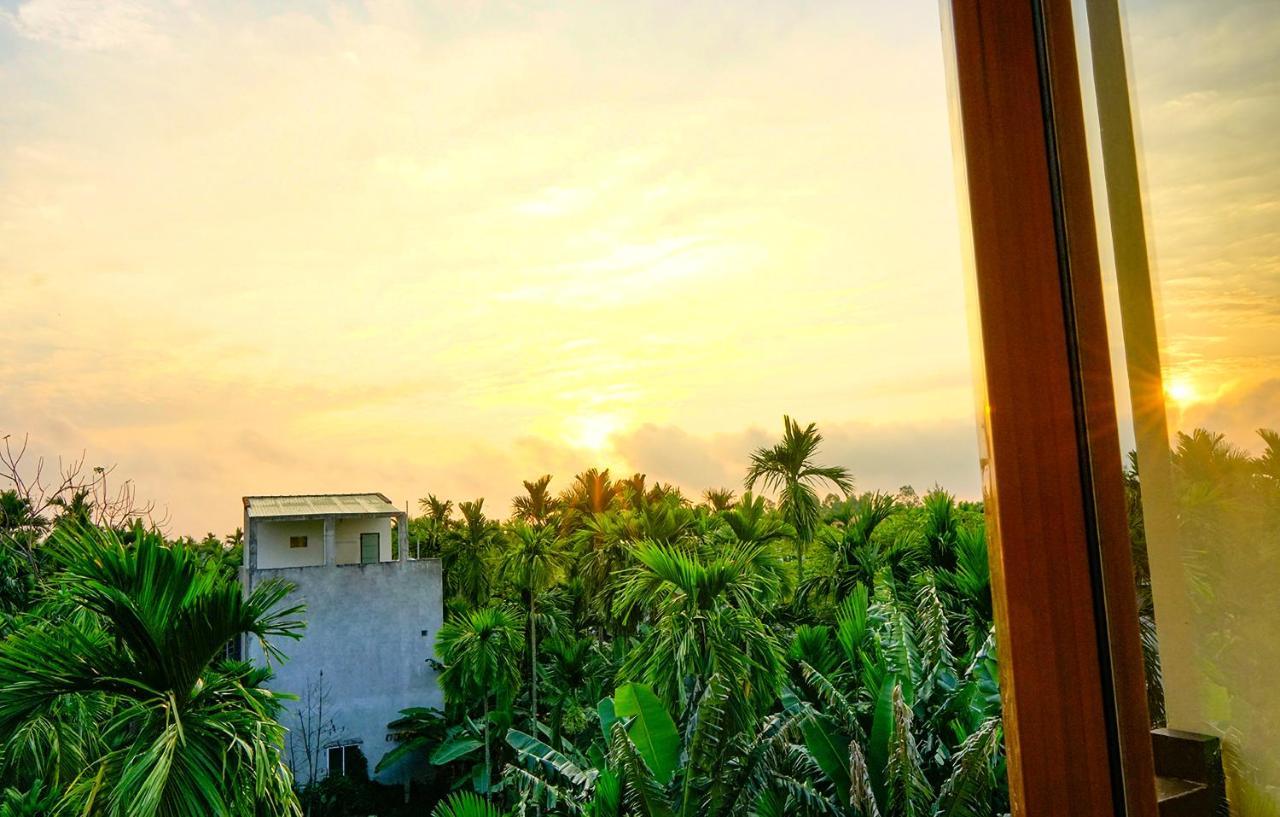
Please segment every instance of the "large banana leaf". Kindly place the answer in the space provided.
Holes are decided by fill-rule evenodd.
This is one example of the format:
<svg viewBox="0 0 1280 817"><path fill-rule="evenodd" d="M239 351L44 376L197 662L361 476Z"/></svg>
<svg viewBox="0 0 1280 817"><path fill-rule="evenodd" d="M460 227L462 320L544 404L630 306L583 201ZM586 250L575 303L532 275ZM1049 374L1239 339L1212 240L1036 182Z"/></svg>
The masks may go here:
<svg viewBox="0 0 1280 817"><path fill-rule="evenodd" d="M881 813L886 813L887 805L887 792L885 781L890 751L890 745L894 732L893 691L899 681L890 673L885 678L875 702L870 739L866 758L874 793Z"/></svg>
<svg viewBox="0 0 1280 817"><path fill-rule="evenodd" d="M434 765L445 765L483 747L483 741L464 734L446 739L431 755L430 762Z"/></svg>
<svg viewBox="0 0 1280 817"><path fill-rule="evenodd" d="M802 724L802 732L806 746L819 766L836 787L839 802L844 803L849 801L850 778L849 773L850 764L848 751L849 739L838 735L832 724L825 717L811 717Z"/></svg>
<svg viewBox="0 0 1280 817"><path fill-rule="evenodd" d="M647 687L636 683L628 683L615 690L614 706L618 718L633 718L627 731L638 752L658 782L664 786L670 783L679 760L679 736L674 722L655 693Z"/></svg>
<svg viewBox="0 0 1280 817"><path fill-rule="evenodd" d="M551 774L568 782L580 790L586 790L594 780L597 774L595 770L583 770L567 756L535 738L519 730L511 729L507 735L506 740L522 759L533 761L538 765L544 776Z"/></svg>
<svg viewBox="0 0 1280 817"><path fill-rule="evenodd" d="M597 709L601 728L606 745L610 742L612 733L612 727L617 718L613 699L606 697L599 702Z"/></svg>

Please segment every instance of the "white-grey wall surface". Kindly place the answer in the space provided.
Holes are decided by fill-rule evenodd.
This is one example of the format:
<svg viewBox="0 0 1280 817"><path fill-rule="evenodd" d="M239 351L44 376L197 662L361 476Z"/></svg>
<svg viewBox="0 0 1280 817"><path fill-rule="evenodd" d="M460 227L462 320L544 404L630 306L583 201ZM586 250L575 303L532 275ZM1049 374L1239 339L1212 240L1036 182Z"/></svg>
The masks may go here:
<svg viewBox="0 0 1280 817"><path fill-rule="evenodd" d="M368 517L340 518L336 520L336 560L338 564L354 564L360 562L360 533L377 533L379 537L379 561L390 561L392 552L391 533L391 517Z"/></svg>
<svg viewBox="0 0 1280 817"><path fill-rule="evenodd" d="M269 684L271 689L301 696L322 677L326 693L325 720L332 719L342 743L358 742L368 760L371 776L380 758L396 744L388 739L388 723L398 718L400 710L421 705L443 709L443 697L427 658L435 658L434 643L443 620L441 563L436 559L381 563L245 570L242 574L247 585L278 577L297 586L289 601L306 603L306 629L300 642L280 638L276 643L289 657ZM297 711L304 701L287 701L284 725L298 734ZM376 776L385 783L400 782L417 769L401 767ZM250 639L245 651L246 658L260 664L265 660L256 639ZM306 769L294 768L295 777L305 783ZM322 759L319 776L326 774Z"/></svg>
<svg viewBox="0 0 1280 817"><path fill-rule="evenodd" d="M324 521L320 519L290 521L253 520L251 524L256 537L258 568L296 567L312 565L322 565L324 561ZM295 548L290 546L290 538L296 536L307 536L307 547Z"/></svg>

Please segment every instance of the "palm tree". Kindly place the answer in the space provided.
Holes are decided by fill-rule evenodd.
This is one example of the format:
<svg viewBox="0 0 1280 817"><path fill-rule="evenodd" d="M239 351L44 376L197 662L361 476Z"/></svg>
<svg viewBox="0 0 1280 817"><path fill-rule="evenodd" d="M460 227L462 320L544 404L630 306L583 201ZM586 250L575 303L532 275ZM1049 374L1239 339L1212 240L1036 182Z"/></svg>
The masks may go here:
<svg viewBox="0 0 1280 817"><path fill-rule="evenodd" d="M736 498L736 494L733 490L726 488L720 488L718 489L709 489L704 492L703 497L706 503L713 511L718 512L726 511L733 507Z"/></svg>
<svg viewBox="0 0 1280 817"><path fill-rule="evenodd" d="M784 588L780 566L758 545L733 544L713 554L694 554L681 547L644 541L632 551L637 564L617 577L622 589L614 599L616 617L626 619L637 609L647 612L649 627L625 661L619 678L642 680L653 687L667 704L682 707L688 702L680 700L688 681L720 675L733 696L767 706L777 688L782 659L779 644L761 618L778 601Z"/></svg>
<svg viewBox="0 0 1280 817"><path fill-rule="evenodd" d="M470 604L479 604L487 598L490 590L489 564L496 539L499 533L499 525L485 516L483 510L484 499L480 498L472 502L461 502L458 507L463 519L460 527L450 531L442 548L443 568L450 594L461 596Z"/></svg>
<svg viewBox="0 0 1280 817"><path fill-rule="evenodd" d="M1263 428L1257 432L1262 439L1265 447L1257 462L1258 474L1280 482L1280 434L1273 430Z"/></svg>
<svg viewBox="0 0 1280 817"><path fill-rule="evenodd" d="M771 513L763 497L756 496L748 490L737 505L721 514L721 518L739 542L764 545L784 539L795 539L795 530Z"/></svg>
<svg viewBox="0 0 1280 817"><path fill-rule="evenodd" d="M647 474L636 472L631 477L621 481L621 495L628 506L634 509L642 508L646 504L648 491L647 482Z"/></svg>
<svg viewBox="0 0 1280 817"><path fill-rule="evenodd" d="M526 494L515 497L512 503L515 517L533 525L541 526L547 524L560 505L549 489L551 475L547 474L534 481L522 481Z"/></svg>
<svg viewBox="0 0 1280 817"><path fill-rule="evenodd" d="M291 777L282 760L283 729L276 720L280 700L263 687L271 671L222 658L225 643L242 635L255 636L273 661L283 658L273 639L300 636L302 606L281 607L291 587L274 579L257 584L246 597L237 581L201 567L197 556L184 548L168 547L158 533L135 528L128 547L113 530L66 527L54 531L46 546L60 567L63 615L37 617L0 643L0 734L13 735L67 701L84 701L87 713L100 712L103 718L87 717L83 728L95 732L104 752L88 758L73 779L63 785L59 808L85 814L193 817L210 814L298 815Z"/></svg>
<svg viewBox="0 0 1280 817"><path fill-rule="evenodd" d="M482 701L484 741L484 790L488 799L492 781L492 766L490 732L490 699L506 700L513 696L519 681L519 669L516 662L523 638L517 616L505 607L490 605L470 612L459 620L446 623L438 633L436 651L446 666L439 678L451 698L466 701L478 698Z"/></svg>
<svg viewBox="0 0 1280 817"><path fill-rule="evenodd" d="M451 519L453 504L451 500L441 500L431 493L426 497L419 499L420 508L427 514L430 519L438 524L447 524Z"/></svg>
<svg viewBox="0 0 1280 817"><path fill-rule="evenodd" d="M813 460L824 438L813 423L802 429L798 423L788 416L784 416L784 435L782 441L771 447L760 447L751 454L752 463L744 483L747 490L753 490L757 482L779 494L779 506L785 519L795 529L797 580L803 581L803 563L805 548L813 540L819 519L820 502L816 490L817 484L831 483L847 494L853 487L851 475L845 467L816 465Z"/></svg>
<svg viewBox="0 0 1280 817"><path fill-rule="evenodd" d="M23 555L31 564L34 569L37 565L33 554L39 541L50 527L50 521L44 516L36 512L31 500L14 490L0 491L0 534L4 541L18 545Z"/></svg>
<svg viewBox="0 0 1280 817"><path fill-rule="evenodd" d="M93 503L92 491L88 488L83 487L72 490L69 496L58 496L51 500L49 505L58 509L58 517L55 523L61 526L69 525L86 526L92 523Z"/></svg>
<svg viewBox="0 0 1280 817"><path fill-rule="evenodd" d="M573 512L570 516L576 515L586 517L606 512L614 505L615 501L622 497L625 483L614 482L611 478L608 469L601 470L592 468L575 476L573 484L562 496L561 500L567 510Z"/></svg>
<svg viewBox="0 0 1280 817"><path fill-rule="evenodd" d="M874 590L881 570L885 568L898 568L903 562L910 564L916 549L909 540L895 539L886 543L874 537L875 531L899 509L893 495L876 492L849 501L843 513L846 519L843 525L827 525L822 528L820 538L830 549L831 559L826 568L809 577L799 588L798 594L801 599L820 599L835 601L849 594L859 582Z"/></svg>
<svg viewBox="0 0 1280 817"><path fill-rule="evenodd" d="M456 792L439 801L432 812L432 817L504 817L505 812L499 809L486 800L482 800L472 792Z"/></svg>
<svg viewBox="0 0 1280 817"><path fill-rule="evenodd" d="M536 527L517 521L508 528L510 546L503 555L499 570L518 590L527 595L530 654L531 708L531 731L536 735L538 710L537 691L537 603L538 595L553 585L561 575L566 559L561 543L550 526Z"/></svg>
<svg viewBox="0 0 1280 817"><path fill-rule="evenodd" d="M922 531L929 554L930 561L933 565L949 569L954 568L956 557L955 550L959 527L959 520L954 496L938 487L926 494L923 500L924 522Z"/></svg>
<svg viewBox="0 0 1280 817"><path fill-rule="evenodd" d="M594 639L564 634L550 640L545 647L549 657L548 673L552 715L551 721L553 746L560 747L562 735L565 731L576 733L588 724L586 717L576 720L578 726L565 730L565 713L571 708L580 713L580 705L586 703L594 707L603 692L602 685L612 680Z"/></svg>
<svg viewBox="0 0 1280 817"><path fill-rule="evenodd" d="M409 531L414 554L418 558L442 555L444 541L454 522L452 515L454 509L452 501L439 499L433 493L418 500L424 516L410 520Z"/></svg>

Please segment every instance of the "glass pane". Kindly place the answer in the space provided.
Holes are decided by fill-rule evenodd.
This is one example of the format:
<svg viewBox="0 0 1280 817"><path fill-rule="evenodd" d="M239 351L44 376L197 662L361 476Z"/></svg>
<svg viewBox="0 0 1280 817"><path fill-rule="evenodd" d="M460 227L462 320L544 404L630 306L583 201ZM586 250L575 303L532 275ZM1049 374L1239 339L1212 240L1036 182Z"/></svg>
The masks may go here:
<svg viewBox="0 0 1280 817"><path fill-rule="evenodd" d="M1280 569L1280 318L1280 3L1239 0L1215 2L1124 0L1117 18L1115 0L1086 2L1098 126L1092 145L1102 225L1111 229L1103 250L1111 265L1113 346L1119 355L1117 389L1131 453L1127 478L1148 664L1149 704L1153 725L1220 738L1231 813L1261 817L1280 814L1280 687L1271 681L1280 660L1280 608L1274 588ZM1157 772L1168 778L1186 776L1163 758L1173 737L1156 741Z"/></svg>

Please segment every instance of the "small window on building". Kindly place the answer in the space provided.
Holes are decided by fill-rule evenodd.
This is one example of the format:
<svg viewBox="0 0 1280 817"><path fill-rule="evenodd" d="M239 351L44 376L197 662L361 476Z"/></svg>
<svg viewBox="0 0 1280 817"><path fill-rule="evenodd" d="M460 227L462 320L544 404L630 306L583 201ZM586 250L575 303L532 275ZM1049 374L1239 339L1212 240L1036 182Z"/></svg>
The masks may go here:
<svg viewBox="0 0 1280 817"><path fill-rule="evenodd" d="M380 543L380 536L378 532L360 533L360 558L361 564L375 563L379 561Z"/></svg>
<svg viewBox="0 0 1280 817"><path fill-rule="evenodd" d="M328 776L340 775L360 778L367 777L367 761L358 743L328 747L327 754Z"/></svg>
<svg viewBox="0 0 1280 817"><path fill-rule="evenodd" d="M304 548L308 546L308 538L305 534L300 536L290 536L289 543L289 548Z"/></svg>

